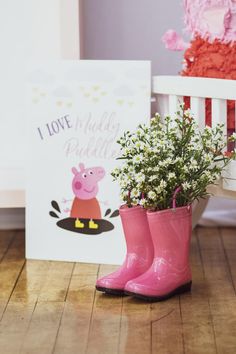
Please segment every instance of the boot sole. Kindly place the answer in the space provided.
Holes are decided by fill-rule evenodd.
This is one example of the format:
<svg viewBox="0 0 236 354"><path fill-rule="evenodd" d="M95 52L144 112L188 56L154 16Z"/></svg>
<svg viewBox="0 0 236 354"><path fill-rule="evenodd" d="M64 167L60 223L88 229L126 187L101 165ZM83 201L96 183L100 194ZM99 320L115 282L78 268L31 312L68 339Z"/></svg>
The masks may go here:
<svg viewBox="0 0 236 354"><path fill-rule="evenodd" d="M181 294L186 292L191 291L191 289L192 281L189 282L175 289L169 293L161 296L152 296L144 295L132 292L126 291L125 292L126 295L130 295L136 298L144 300L150 302L157 302L166 300L175 295Z"/></svg>
<svg viewBox="0 0 236 354"><path fill-rule="evenodd" d="M124 290L120 289L114 289L108 288L97 286L96 285L96 290L102 292L103 292L110 295L116 295L120 296L121 295L125 295L125 294Z"/></svg>

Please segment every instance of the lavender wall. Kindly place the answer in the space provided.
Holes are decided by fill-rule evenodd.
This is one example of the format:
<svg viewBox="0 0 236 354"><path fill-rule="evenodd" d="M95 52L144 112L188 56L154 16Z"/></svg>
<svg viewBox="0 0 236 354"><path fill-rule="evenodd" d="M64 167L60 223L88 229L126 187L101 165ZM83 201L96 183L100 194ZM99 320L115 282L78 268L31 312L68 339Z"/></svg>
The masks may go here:
<svg viewBox="0 0 236 354"><path fill-rule="evenodd" d="M152 74L177 74L181 68L182 57L183 53L170 52L165 49L161 39L162 35L167 29L172 28L176 30L180 33L183 26L183 10L181 6L182 0L166 0L164 1L156 0L82 0L83 36L83 53L82 55L84 59L137 59L152 60Z"/></svg>

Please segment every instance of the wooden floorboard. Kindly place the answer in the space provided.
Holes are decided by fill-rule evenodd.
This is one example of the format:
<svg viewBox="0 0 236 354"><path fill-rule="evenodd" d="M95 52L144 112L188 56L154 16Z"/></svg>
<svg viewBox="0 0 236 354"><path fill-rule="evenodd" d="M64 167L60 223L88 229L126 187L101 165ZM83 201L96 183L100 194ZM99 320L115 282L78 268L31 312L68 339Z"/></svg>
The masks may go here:
<svg viewBox="0 0 236 354"><path fill-rule="evenodd" d="M97 278L99 266L91 264L76 264L72 276L68 291L64 310L54 349L54 353L58 354L62 354L71 353L69 354L85 353L88 343L88 339L95 297L95 289L94 285Z"/></svg>
<svg viewBox="0 0 236 354"><path fill-rule="evenodd" d="M192 291L188 294L183 294L180 298L180 304L182 323L185 353L193 354L204 353L209 354L217 353L215 334L211 310L208 295L208 284L205 278L205 272L196 231L194 231L192 235L191 250L191 262L193 282Z"/></svg>
<svg viewBox="0 0 236 354"><path fill-rule="evenodd" d="M98 354L102 353L105 354L114 353L114 354L118 352L119 339L120 323L122 303L122 297L118 296L107 296L100 293L96 291L95 296L93 310L91 320L86 351L87 354ZM104 265L100 267L98 276L100 277L113 271L118 267Z"/></svg>
<svg viewBox="0 0 236 354"><path fill-rule="evenodd" d="M4 231L0 230L0 263L4 257L5 254L10 246L11 243L16 233L17 232L11 231Z"/></svg>
<svg viewBox="0 0 236 354"><path fill-rule="evenodd" d="M193 233L191 243L191 261L193 280L192 292L177 296L164 302L150 304L129 297L107 296L95 291L96 278L115 270L116 266L43 261L24 260L24 233L20 231L0 231L0 353L9 354L81 354L140 354L170 353L183 354L212 354L217 353L236 354L236 228L202 228L198 227Z"/></svg>

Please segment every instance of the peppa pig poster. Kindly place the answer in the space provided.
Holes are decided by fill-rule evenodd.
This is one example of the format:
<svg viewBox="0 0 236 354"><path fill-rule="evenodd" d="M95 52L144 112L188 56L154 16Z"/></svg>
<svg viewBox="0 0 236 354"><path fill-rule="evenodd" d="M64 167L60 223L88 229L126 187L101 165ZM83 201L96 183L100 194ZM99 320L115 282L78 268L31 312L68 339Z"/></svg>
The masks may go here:
<svg viewBox="0 0 236 354"><path fill-rule="evenodd" d="M110 172L119 163L116 159L119 153L119 147L116 141L124 130L132 130L140 123L148 122L150 115L150 63L145 61L85 61L66 61L31 63L27 77L28 154L28 163L26 207L26 257L30 259L38 259L72 261L112 264L121 264L125 254L125 244L119 214L120 199L118 186L112 179Z"/></svg>

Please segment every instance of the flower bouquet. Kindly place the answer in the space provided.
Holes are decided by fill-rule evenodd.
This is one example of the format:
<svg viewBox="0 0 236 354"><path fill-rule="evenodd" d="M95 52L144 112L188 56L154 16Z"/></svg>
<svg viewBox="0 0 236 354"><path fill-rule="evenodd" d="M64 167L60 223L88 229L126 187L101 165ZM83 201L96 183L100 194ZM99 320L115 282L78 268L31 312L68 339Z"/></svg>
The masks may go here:
<svg viewBox="0 0 236 354"><path fill-rule="evenodd" d="M223 125L219 124L212 128L207 126L201 131L198 126L190 111L181 106L174 117L167 116L162 120L158 113L151 120L150 125L139 125L135 132L127 132L117 141L121 148L119 159L123 163L112 171L113 179L119 182L121 193L121 198L124 203L120 210L121 217L127 244L127 254L125 263L118 271L98 281L97 290L113 293L127 293L150 300L163 300L173 295L191 289L191 271L189 263L189 247L191 232L191 206L194 201L208 196L207 187L216 183L227 164L236 156L235 151L225 154L227 142L223 132ZM235 132L228 140L235 141L236 136Z"/></svg>

